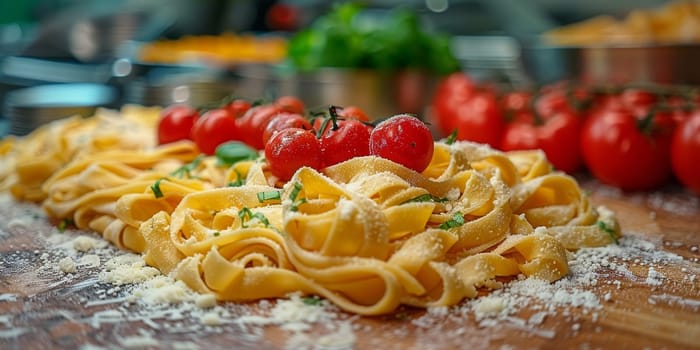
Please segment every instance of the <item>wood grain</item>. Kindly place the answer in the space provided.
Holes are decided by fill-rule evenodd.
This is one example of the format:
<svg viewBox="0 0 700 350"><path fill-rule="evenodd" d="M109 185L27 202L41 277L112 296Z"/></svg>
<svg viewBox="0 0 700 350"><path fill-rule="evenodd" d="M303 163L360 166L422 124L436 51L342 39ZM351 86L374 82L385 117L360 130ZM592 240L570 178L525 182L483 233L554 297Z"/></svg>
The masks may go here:
<svg viewBox="0 0 700 350"><path fill-rule="evenodd" d="M624 235L637 237L654 245L653 251L675 254L679 258L671 261L640 257L618 258L612 262L624 267L628 274L612 269L598 271L598 281L586 288L600 299L601 308L593 309L567 306L555 308L543 317L537 301L520 306L517 311L493 325L486 324L465 306L455 308L442 315L406 308L393 315L378 317L360 317L337 312L337 319L350 324L353 337L325 348L478 349L520 348L551 349L574 348L606 348L635 349L648 348L687 349L700 348L700 199L674 186L652 193L623 193L582 178L582 185L591 193L594 203L607 206L615 211L620 219ZM178 318L139 318L143 311L135 303L94 302L120 296L121 292L103 293L109 288L97 279L97 269L81 269L75 274L47 273L42 268L42 254L50 249L49 237L50 225L38 223L32 227L7 225L22 207L0 209L4 223L0 227L0 349L76 349L86 345L108 348L172 348L191 349L224 348L249 349L324 348L321 344L334 334L328 328L343 322L317 323L304 332L301 340L292 332L279 325L259 327L243 327L230 324L206 327L196 313ZM263 306L256 304L242 305L226 304L220 306L230 315L243 315L258 312ZM118 322L95 322L95 314L109 314L127 315ZM663 277L662 284L649 284L650 268ZM138 339L142 336L155 342L128 343L125 339Z"/></svg>

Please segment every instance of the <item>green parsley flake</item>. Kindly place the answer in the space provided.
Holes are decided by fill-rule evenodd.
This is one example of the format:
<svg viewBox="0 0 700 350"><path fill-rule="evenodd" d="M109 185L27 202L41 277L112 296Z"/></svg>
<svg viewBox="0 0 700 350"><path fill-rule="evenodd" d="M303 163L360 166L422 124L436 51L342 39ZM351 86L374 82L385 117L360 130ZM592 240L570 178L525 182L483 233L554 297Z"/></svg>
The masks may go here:
<svg viewBox="0 0 700 350"><path fill-rule="evenodd" d="M320 297L313 295L315 296L310 296L302 298L302 302L307 305L315 306L319 306L322 304L322 300Z"/></svg>
<svg viewBox="0 0 700 350"><path fill-rule="evenodd" d="M197 157L191 162L180 167L172 172L171 175L180 178L185 178L183 177L192 178L191 173L200 165L203 158L203 157L204 156L200 155Z"/></svg>
<svg viewBox="0 0 700 350"><path fill-rule="evenodd" d="M58 223L57 228L59 232L63 233L69 226L73 226L74 225L74 221L73 220L68 218L64 218Z"/></svg>
<svg viewBox="0 0 700 350"><path fill-rule="evenodd" d="M438 227L441 229L446 230L462 226L465 222L464 218L462 213L458 212L456 212L451 219L445 222Z"/></svg>
<svg viewBox="0 0 700 350"><path fill-rule="evenodd" d="M417 202L445 202L449 200L446 198L442 198L434 196L430 194L423 194L408 200L400 204L403 204Z"/></svg>
<svg viewBox="0 0 700 350"><path fill-rule="evenodd" d="M616 235L616 233L614 229L610 227L603 221L598 221L597 224L598 228L605 232L609 234L614 243L619 245L619 241Z"/></svg>

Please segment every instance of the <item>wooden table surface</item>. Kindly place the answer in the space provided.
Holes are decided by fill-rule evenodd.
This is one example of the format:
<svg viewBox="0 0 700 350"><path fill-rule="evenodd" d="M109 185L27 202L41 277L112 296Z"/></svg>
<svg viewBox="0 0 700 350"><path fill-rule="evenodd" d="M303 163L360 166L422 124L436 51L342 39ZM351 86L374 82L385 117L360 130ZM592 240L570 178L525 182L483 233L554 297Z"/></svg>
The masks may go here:
<svg viewBox="0 0 700 350"><path fill-rule="evenodd" d="M80 268L72 275L45 267L55 254L56 236L72 237L81 233L72 232L58 233L40 216L33 214L31 222L15 219L34 209L24 204L2 205L0 229L0 349L91 349L102 348L237 349L330 348L471 349L503 348L580 349L669 349L700 348L700 199L674 186L652 193L623 193L589 180L582 180L583 187L590 191L594 203L605 205L617 212L625 237L621 242L621 252L595 267L593 282L581 283L586 276L571 276L580 295L594 296L599 306L588 306L575 300L551 305L537 297L509 299L518 302L510 313L487 317L477 311L485 305L477 299L448 310L426 310L402 309L394 315L378 317L359 317L331 310L316 322L308 318L303 323L306 327L291 329L286 324L240 322L251 313L264 313L274 305L274 301L246 305L220 304L213 309L187 308L175 305L152 307L147 310L141 304L124 301L127 286L115 288L99 280L99 268ZM207 314L212 312L219 316L207 322Z"/></svg>

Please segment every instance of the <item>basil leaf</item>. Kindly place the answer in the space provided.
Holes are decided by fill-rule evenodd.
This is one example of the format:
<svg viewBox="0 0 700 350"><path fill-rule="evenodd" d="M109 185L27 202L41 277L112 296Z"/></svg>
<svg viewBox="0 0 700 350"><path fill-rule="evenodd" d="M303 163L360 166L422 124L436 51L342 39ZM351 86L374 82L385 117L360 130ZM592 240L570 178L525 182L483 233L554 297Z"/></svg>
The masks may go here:
<svg viewBox="0 0 700 350"><path fill-rule="evenodd" d="M258 151L241 142L235 141L227 142L220 145L216 148L215 155L219 164L229 166L241 161L256 159L258 156Z"/></svg>

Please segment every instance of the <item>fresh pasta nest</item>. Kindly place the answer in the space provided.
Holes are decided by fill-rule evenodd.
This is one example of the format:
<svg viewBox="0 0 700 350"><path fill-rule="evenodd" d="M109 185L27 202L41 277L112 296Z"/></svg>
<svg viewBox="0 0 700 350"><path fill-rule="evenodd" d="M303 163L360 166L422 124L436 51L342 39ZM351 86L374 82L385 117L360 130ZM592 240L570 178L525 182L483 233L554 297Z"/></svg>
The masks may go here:
<svg viewBox="0 0 700 350"><path fill-rule="evenodd" d="M521 276L554 281L568 274L567 250L614 243L620 231L612 211L593 207L573 177L554 171L541 151L500 152L480 144L436 142L433 158L427 169L420 174L390 161L372 156L355 158L319 171L303 167L285 184L271 176L263 159L241 161L232 165L220 164L215 157L202 157L190 141L156 146L153 134L157 111L129 105L119 113L101 111L89 119L70 118L49 124L23 138L6 138L1 145L0 185L18 200L38 202L52 219L70 221L78 228L92 230L119 247L142 253L147 263L183 281L198 292L214 294L219 300L242 302L286 296L294 291L326 298L344 310L363 315L389 314L402 305L424 307L455 305L465 298L476 298L478 291L499 288L506 279Z"/></svg>

